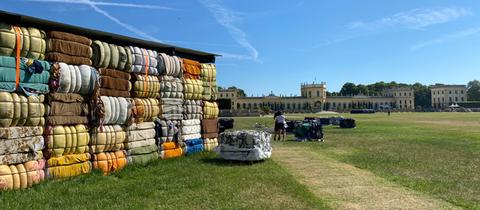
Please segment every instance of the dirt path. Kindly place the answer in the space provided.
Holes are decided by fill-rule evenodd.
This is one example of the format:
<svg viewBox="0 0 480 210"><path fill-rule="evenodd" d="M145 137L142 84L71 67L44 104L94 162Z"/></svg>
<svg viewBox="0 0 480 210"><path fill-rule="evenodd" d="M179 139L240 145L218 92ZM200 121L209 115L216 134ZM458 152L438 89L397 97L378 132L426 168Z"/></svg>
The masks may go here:
<svg viewBox="0 0 480 210"><path fill-rule="evenodd" d="M348 164L342 163L333 159L317 153L300 148L290 147L283 145L276 145L274 148L273 158L288 169L303 184L307 185L310 190L318 196L329 201L336 209L455 209L457 208L442 200L434 199L420 193L415 192L394 184L384 179L379 177L368 171L360 169Z"/></svg>

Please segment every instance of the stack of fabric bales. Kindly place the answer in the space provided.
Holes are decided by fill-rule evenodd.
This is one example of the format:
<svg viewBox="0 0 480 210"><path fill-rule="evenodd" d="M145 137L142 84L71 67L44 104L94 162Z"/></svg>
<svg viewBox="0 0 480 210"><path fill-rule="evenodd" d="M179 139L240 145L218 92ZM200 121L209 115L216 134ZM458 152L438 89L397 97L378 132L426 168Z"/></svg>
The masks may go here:
<svg viewBox="0 0 480 210"><path fill-rule="evenodd" d="M44 141L43 134L45 121L44 117L45 109L43 104L44 96L49 90L48 85L50 66L47 62L39 60L44 58L45 52L45 32L34 28L19 27L0 23L0 189L20 189L29 187L43 180L45 176L43 171L46 163L43 158Z"/></svg>
<svg viewBox="0 0 480 210"><path fill-rule="evenodd" d="M158 57L159 61L159 70L162 74L161 79L160 98L161 110L160 117L156 122L157 142L160 152L160 157L163 159L182 156L183 151L179 144L181 140L180 136L181 122L183 118L183 88L184 90L182 79L183 74L182 69L182 64L181 59L175 56L170 56L163 53L160 53Z"/></svg>
<svg viewBox="0 0 480 210"><path fill-rule="evenodd" d="M126 139L126 126L131 122L132 114L131 110L132 102L130 99L130 91L132 86L130 82L130 74L128 73L131 69L131 54L129 48L106 43L97 40L92 43L93 54L92 61L94 66L98 68L99 77L95 84L95 87L91 102L92 109L91 112L91 131L90 152L92 156L92 164L93 168L102 170L105 175L117 170L124 168L127 164L125 145Z"/></svg>
<svg viewBox="0 0 480 210"><path fill-rule="evenodd" d="M160 96L160 83L159 74L160 72L158 68L159 64L156 51L144 49L136 47L130 47L132 58L132 68L131 66L133 88L131 93L133 98L132 103L133 108L132 111L134 122L127 129L127 141L124 146L127 150L127 158L129 163L134 164L144 164L150 161L158 158L158 148L155 139L155 121L160 113L160 103L158 99Z"/></svg>
<svg viewBox="0 0 480 210"><path fill-rule="evenodd" d="M185 147L185 154L191 154L203 151L203 141L201 138L201 115L202 111L198 110L201 106L201 100L203 96L203 84L201 79L200 81L201 66L199 62L187 59L182 59L183 74L184 88L184 96L185 100L184 105L184 119L182 120L181 141L182 141L181 145Z"/></svg>
<svg viewBox="0 0 480 210"><path fill-rule="evenodd" d="M216 103L218 91L216 80L216 68L215 64L209 63L201 63L201 79L203 83L203 96L202 94L204 108L203 110L204 118L201 123L202 125L202 135L204 142L203 142L205 150L211 151L215 147L218 145L218 140L217 140L219 128L218 121L218 115L219 111L217 103Z"/></svg>
<svg viewBox="0 0 480 210"><path fill-rule="evenodd" d="M219 145L216 149L221 158L228 160L249 161L257 161L266 159L271 157L272 151L271 144L270 146L271 134L265 131L245 130L241 130L239 131L233 131L225 132L220 134L220 138Z"/></svg>
<svg viewBox="0 0 480 210"><path fill-rule="evenodd" d="M45 130L46 141L47 175L56 178L64 178L91 172L91 165L88 147L90 140L90 136L88 131L89 99L93 92L95 83L98 77L96 70L91 65L92 50L90 46L91 40L86 37L63 32L52 31L47 33L47 49L46 58L56 63L52 65L50 81L50 92L47 96L46 105L47 126Z"/></svg>

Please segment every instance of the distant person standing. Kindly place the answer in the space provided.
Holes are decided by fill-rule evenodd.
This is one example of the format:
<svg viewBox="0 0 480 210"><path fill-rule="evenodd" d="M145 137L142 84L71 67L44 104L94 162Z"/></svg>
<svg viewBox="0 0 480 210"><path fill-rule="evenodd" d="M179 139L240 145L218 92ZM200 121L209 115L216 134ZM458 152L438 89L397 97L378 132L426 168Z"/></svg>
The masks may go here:
<svg viewBox="0 0 480 210"><path fill-rule="evenodd" d="M391 113L390 112L390 108L388 111L388 115L389 117Z"/></svg>
<svg viewBox="0 0 480 210"><path fill-rule="evenodd" d="M285 140L285 131L286 119L282 112L279 111L277 115L277 113L275 113L275 126L274 128L275 132L274 136L274 140L277 140L277 135L279 141L281 136L282 138L280 139Z"/></svg>

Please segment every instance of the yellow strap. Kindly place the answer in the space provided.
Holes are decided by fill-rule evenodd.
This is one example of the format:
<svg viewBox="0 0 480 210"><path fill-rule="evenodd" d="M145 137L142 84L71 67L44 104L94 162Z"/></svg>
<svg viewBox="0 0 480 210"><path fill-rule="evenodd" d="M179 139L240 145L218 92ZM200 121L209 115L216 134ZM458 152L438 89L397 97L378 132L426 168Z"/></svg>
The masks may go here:
<svg viewBox="0 0 480 210"><path fill-rule="evenodd" d="M148 87L148 79L149 63L149 56L146 50L147 49L143 49L145 55L146 63L145 75L144 90L145 95L143 96L147 96L148 94L147 95L148 89L147 91Z"/></svg>

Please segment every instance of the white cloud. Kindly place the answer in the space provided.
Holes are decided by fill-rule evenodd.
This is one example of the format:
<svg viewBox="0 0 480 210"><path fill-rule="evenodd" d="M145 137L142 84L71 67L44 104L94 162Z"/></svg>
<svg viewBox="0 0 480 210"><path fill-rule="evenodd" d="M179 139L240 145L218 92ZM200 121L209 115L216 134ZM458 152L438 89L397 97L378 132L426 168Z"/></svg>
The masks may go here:
<svg viewBox="0 0 480 210"><path fill-rule="evenodd" d="M100 2L88 0L28 0L26 1L41 2L59 3L72 4L82 4L88 6L90 6L93 10L102 15L126 29L146 39L157 42L161 42L161 41L137 28L121 21L117 18L113 16L106 11L99 8L97 5L119 6L128 7L142 8L159 9L158 6L146 5L130 4L116 3L104 2Z"/></svg>
<svg viewBox="0 0 480 210"><path fill-rule="evenodd" d="M466 30L451 34L445 35L435 39L430 40L420 43L411 46L411 50L415 51L420 49L434 45L442 44L442 43L461 38L470 36L475 35L480 33L480 28L471 28Z"/></svg>
<svg viewBox="0 0 480 210"><path fill-rule="evenodd" d="M172 10L176 10L176 9L168 7L161 6L155 5L135 4L129 3L123 3L107 2L95 1L91 1L91 4L98 6L112 6L121 7L136 8L153 9ZM81 1L65 0L27 0L25 1L36 2L40 2L59 3L78 4L83 4L85 3Z"/></svg>
<svg viewBox="0 0 480 210"><path fill-rule="evenodd" d="M226 28L232 37L238 44L244 48L249 52L250 56L232 56L237 58L242 59L246 57L250 57L253 61L262 62L258 59L259 53L248 40L247 35L244 31L237 26L239 19L234 11L230 10L222 5L216 0L200 0L201 3L212 13L219 24ZM227 54L222 54L226 57L227 57Z"/></svg>
<svg viewBox="0 0 480 210"><path fill-rule="evenodd" d="M449 22L471 14L470 10L464 8L450 7L444 7L446 8L434 9L415 9L408 11L395 14L389 17L385 17L371 22L357 21L350 23L349 27L352 29L376 29L386 27L395 27L393 26L405 27L411 29L422 29L427 27L433 25Z"/></svg>

